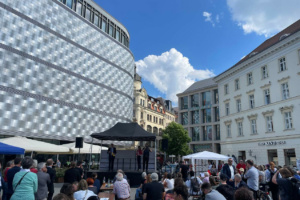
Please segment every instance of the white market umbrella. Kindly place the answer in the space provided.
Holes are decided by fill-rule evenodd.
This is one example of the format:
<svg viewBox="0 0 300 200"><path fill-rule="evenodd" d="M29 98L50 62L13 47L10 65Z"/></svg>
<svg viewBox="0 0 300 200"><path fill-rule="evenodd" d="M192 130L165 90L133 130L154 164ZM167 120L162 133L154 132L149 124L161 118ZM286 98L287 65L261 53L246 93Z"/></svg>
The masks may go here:
<svg viewBox="0 0 300 200"><path fill-rule="evenodd" d="M88 153L97 154L102 152L100 152L101 146L88 144L88 143L83 142L83 148L80 148L80 154L90 154ZM79 148L75 148L75 141L74 143L64 144L59 146L61 146L66 147L71 149L72 153L77 153L75 154L79 153ZM102 150L108 150L108 148L102 146ZM91 151L92 149L92 153Z"/></svg>
<svg viewBox="0 0 300 200"><path fill-rule="evenodd" d="M5 138L0 140L0 142L10 145L11 145L25 149L25 152L33 152L33 151L41 153L66 153L70 151L71 150L67 147L66 147L59 145L52 144L45 142L35 140L26 138L26 137L17 136L15 137Z"/></svg>

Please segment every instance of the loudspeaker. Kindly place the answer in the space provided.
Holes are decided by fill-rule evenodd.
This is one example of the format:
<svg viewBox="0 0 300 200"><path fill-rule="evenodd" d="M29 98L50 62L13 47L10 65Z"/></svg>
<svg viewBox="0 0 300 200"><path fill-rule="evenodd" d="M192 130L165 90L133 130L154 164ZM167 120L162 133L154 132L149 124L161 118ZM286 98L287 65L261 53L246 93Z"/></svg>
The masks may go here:
<svg viewBox="0 0 300 200"><path fill-rule="evenodd" d="M76 137L75 148L83 148L83 137Z"/></svg>
<svg viewBox="0 0 300 200"><path fill-rule="evenodd" d="M168 149L168 139L162 139L162 144L161 142L162 146L162 150L165 151Z"/></svg>

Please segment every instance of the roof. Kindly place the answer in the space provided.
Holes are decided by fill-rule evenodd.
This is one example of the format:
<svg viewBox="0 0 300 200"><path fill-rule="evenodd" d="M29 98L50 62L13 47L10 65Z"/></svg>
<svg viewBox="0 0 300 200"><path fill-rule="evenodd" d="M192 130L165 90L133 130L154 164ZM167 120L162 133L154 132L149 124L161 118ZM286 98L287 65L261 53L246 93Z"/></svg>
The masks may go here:
<svg viewBox="0 0 300 200"><path fill-rule="evenodd" d="M109 140L128 141L155 141L156 136L153 134L146 131L140 126L136 123L120 123L120 122L108 130L105 131L100 133L94 133L90 136L92 137L101 140Z"/></svg>
<svg viewBox="0 0 300 200"><path fill-rule="evenodd" d="M206 79L204 80L198 81L194 83L182 93L180 94L189 93L193 91L197 91L202 90L208 88L217 86L217 83L212 79L214 78L208 78L210 79Z"/></svg>
<svg viewBox="0 0 300 200"><path fill-rule="evenodd" d="M260 53L274 45L285 39L295 33L299 31L300 31L300 18L299 20L289 26L274 36L270 38L265 41L260 45L252 51L242 59L230 68L217 76L218 77L226 72L231 69L235 67L249 59L255 55L259 54Z"/></svg>

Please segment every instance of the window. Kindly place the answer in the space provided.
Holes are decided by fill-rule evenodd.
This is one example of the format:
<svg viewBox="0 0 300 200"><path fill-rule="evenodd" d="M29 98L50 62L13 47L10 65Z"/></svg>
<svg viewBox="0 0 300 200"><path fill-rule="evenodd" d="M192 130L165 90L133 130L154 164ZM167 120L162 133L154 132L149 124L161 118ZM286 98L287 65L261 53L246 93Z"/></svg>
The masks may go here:
<svg viewBox="0 0 300 200"><path fill-rule="evenodd" d="M140 115L141 119L143 119L143 112L141 112Z"/></svg>
<svg viewBox="0 0 300 200"><path fill-rule="evenodd" d="M109 26L109 34L112 38L114 34L114 26L115 25L111 24Z"/></svg>
<svg viewBox="0 0 300 200"><path fill-rule="evenodd" d="M285 129L292 129L293 127L292 121L291 112L286 112L284 113L285 123Z"/></svg>
<svg viewBox="0 0 300 200"><path fill-rule="evenodd" d="M215 121L216 122L220 121L219 112L219 107L215 107L214 109Z"/></svg>
<svg viewBox="0 0 300 200"><path fill-rule="evenodd" d="M262 79L264 79L268 77L268 75L267 66L263 66L261 69L262 73Z"/></svg>
<svg viewBox="0 0 300 200"><path fill-rule="evenodd" d="M250 109L253 109L255 107L254 96L255 95L249 95L249 99Z"/></svg>
<svg viewBox="0 0 300 200"><path fill-rule="evenodd" d="M238 134L239 136L243 136L243 127L242 122L238 122Z"/></svg>
<svg viewBox="0 0 300 200"><path fill-rule="evenodd" d="M237 108L237 112L241 112L241 101L242 100L238 99L236 101Z"/></svg>
<svg viewBox="0 0 300 200"><path fill-rule="evenodd" d="M198 110L196 111L192 111L192 124L199 124L199 111Z"/></svg>
<svg viewBox="0 0 300 200"><path fill-rule="evenodd" d="M106 18L103 18L101 24L101 30L105 32L106 32L106 27L107 25Z"/></svg>
<svg viewBox="0 0 300 200"><path fill-rule="evenodd" d="M212 126L204 126L203 129L203 141L211 141L212 139Z"/></svg>
<svg viewBox="0 0 300 200"><path fill-rule="evenodd" d="M288 83L283 83L282 86L282 92L283 100L290 98L289 97L289 92Z"/></svg>
<svg viewBox="0 0 300 200"><path fill-rule="evenodd" d="M73 4L73 0L66 0L66 5L70 8L72 9Z"/></svg>
<svg viewBox="0 0 300 200"><path fill-rule="evenodd" d="M224 91L225 95L229 93L229 91L228 84L225 84L224 87Z"/></svg>
<svg viewBox="0 0 300 200"><path fill-rule="evenodd" d="M207 92L203 92L202 95L202 106L206 106L211 104L211 92L209 91Z"/></svg>
<svg viewBox="0 0 300 200"><path fill-rule="evenodd" d="M188 109L188 96L184 96L186 97L181 97L181 109L183 110L184 109Z"/></svg>
<svg viewBox="0 0 300 200"><path fill-rule="evenodd" d="M230 113L229 107L229 103L226 103L225 106L225 113L227 117Z"/></svg>
<svg viewBox="0 0 300 200"><path fill-rule="evenodd" d="M157 111L157 106L154 106L154 110Z"/></svg>
<svg viewBox="0 0 300 200"><path fill-rule="evenodd" d="M94 24L97 26L99 26L99 18L98 14L94 13Z"/></svg>
<svg viewBox="0 0 300 200"><path fill-rule="evenodd" d="M80 16L81 15L82 5L79 1L78 1L76 5L76 14L77 12Z"/></svg>
<svg viewBox="0 0 300 200"><path fill-rule="evenodd" d="M266 116L267 130L267 132L273 132L273 125L272 116Z"/></svg>
<svg viewBox="0 0 300 200"><path fill-rule="evenodd" d="M194 107L199 107L199 94L193 94L195 95L191 95L191 106Z"/></svg>
<svg viewBox="0 0 300 200"><path fill-rule="evenodd" d="M248 84L249 85L253 84L253 81L252 72L251 72L247 74L247 78Z"/></svg>
<svg viewBox="0 0 300 200"><path fill-rule="evenodd" d="M86 7L85 18L90 21L91 7L89 6Z"/></svg>
<svg viewBox="0 0 300 200"><path fill-rule="evenodd" d="M149 109L151 109L151 103L149 103L148 106Z"/></svg>
<svg viewBox="0 0 300 200"><path fill-rule="evenodd" d="M203 123L210 123L211 121L211 109L210 108L208 109L204 109L202 110L203 118Z"/></svg>
<svg viewBox="0 0 300 200"><path fill-rule="evenodd" d="M145 103L145 102L144 99L142 104L144 107Z"/></svg>
<svg viewBox="0 0 300 200"><path fill-rule="evenodd" d="M267 89L265 90L264 91L265 101L265 105L267 105L271 103L270 98L270 91L271 90Z"/></svg>
<svg viewBox="0 0 300 200"><path fill-rule="evenodd" d="M147 119L149 122L150 118L149 114L147 114L147 115Z"/></svg>
<svg viewBox="0 0 300 200"><path fill-rule="evenodd" d="M116 39L120 42L121 41L120 34L120 30L117 30L116 33Z"/></svg>
<svg viewBox="0 0 300 200"><path fill-rule="evenodd" d="M133 110L133 118L135 118L136 117L135 112L135 110Z"/></svg>
<svg viewBox="0 0 300 200"><path fill-rule="evenodd" d="M285 57L281 58L279 60L279 71L282 72L280 71L285 71L286 69L286 64Z"/></svg>
<svg viewBox="0 0 300 200"><path fill-rule="evenodd" d="M216 140L220 140L220 125L215 125L215 132L216 130L215 134L215 138Z"/></svg>
<svg viewBox="0 0 300 200"><path fill-rule="evenodd" d="M257 134L256 120L254 119L252 119L251 122L251 133L253 134Z"/></svg>
<svg viewBox="0 0 300 200"><path fill-rule="evenodd" d="M140 99L140 105L142 105L142 99Z"/></svg>
<svg viewBox="0 0 300 200"><path fill-rule="evenodd" d="M235 90L241 89L240 88L239 79L236 79L235 82Z"/></svg>
<svg viewBox="0 0 300 200"><path fill-rule="evenodd" d="M227 137L231 137L231 126L232 125L228 124L226 125Z"/></svg>
<svg viewBox="0 0 300 200"><path fill-rule="evenodd" d="M181 114L181 124L183 125L187 125L188 123L188 113L186 112L182 113Z"/></svg>
<svg viewBox="0 0 300 200"><path fill-rule="evenodd" d="M218 104L219 103L219 99L218 90L214 90L214 104Z"/></svg>
<svg viewBox="0 0 300 200"><path fill-rule="evenodd" d="M192 141L200 141L200 131L199 127L192 127Z"/></svg>

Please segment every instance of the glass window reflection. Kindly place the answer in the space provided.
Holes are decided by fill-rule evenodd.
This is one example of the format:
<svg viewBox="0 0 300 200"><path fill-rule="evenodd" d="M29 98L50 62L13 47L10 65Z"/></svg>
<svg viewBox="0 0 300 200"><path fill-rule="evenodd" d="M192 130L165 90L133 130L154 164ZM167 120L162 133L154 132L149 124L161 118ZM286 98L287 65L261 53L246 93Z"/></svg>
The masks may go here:
<svg viewBox="0 0 300 200"><path fill-rule="evenodd" d="M211 92L209 91L207 92L203 92L202 95L202 106L206 106L211 104Z"/></svg>

